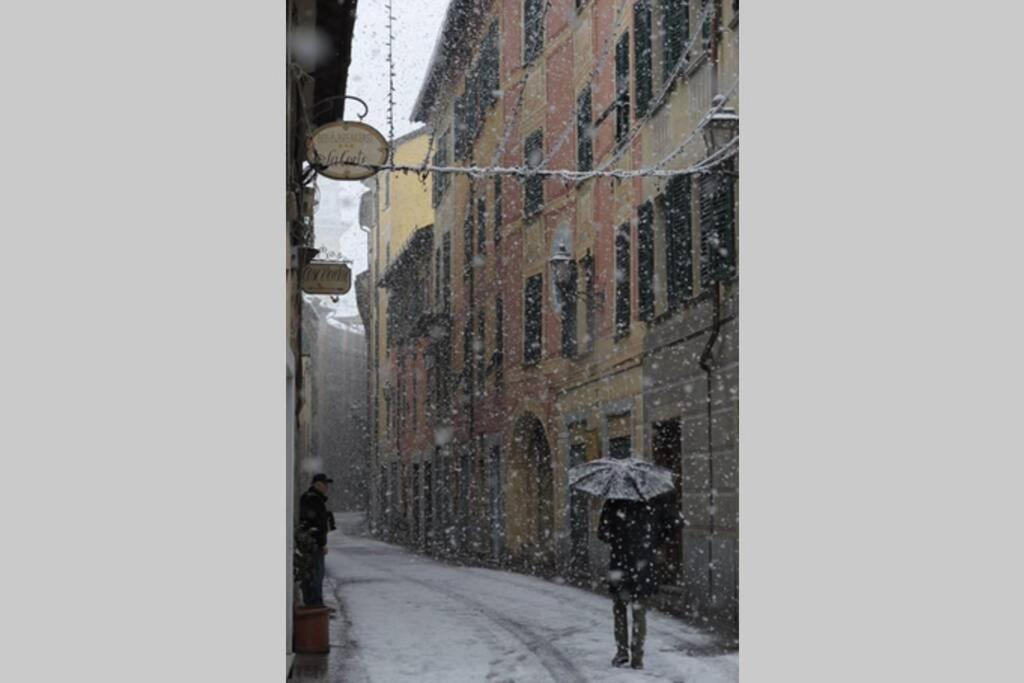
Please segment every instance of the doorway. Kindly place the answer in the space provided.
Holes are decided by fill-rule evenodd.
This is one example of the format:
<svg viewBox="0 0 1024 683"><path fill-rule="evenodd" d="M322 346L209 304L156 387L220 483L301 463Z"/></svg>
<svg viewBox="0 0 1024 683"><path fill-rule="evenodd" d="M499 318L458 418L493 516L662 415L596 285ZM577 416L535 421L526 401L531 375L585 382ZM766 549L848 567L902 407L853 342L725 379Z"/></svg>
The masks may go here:
<svg viewBox="0 0 1024 683"><path fill-rule="evenodd" d="M679 514L682 497L682 463L681 422L679 417L668 420L654 423L652 450L654 463L671 471L675 485L674 498L667 499L666 504L672 505L674 513ZM682 549L682 533L680 528L657 552L656 564L659 583L677 586L681 571Z"/></svg>

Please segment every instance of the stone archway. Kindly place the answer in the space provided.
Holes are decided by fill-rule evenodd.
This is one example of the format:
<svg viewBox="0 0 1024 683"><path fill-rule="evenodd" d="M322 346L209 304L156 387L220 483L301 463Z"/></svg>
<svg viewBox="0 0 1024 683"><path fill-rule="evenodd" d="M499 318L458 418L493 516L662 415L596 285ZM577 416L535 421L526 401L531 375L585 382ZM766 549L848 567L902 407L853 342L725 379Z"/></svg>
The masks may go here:
<svg viewBox="0 0 1024 683"><path fill-rule="evenodd" d="M543 424L533 413L524 413L515 422L507 474L506 501L506 516L508 549L514 563L534 573L550 573L555 567L554 489L551 451Z"/></svg>

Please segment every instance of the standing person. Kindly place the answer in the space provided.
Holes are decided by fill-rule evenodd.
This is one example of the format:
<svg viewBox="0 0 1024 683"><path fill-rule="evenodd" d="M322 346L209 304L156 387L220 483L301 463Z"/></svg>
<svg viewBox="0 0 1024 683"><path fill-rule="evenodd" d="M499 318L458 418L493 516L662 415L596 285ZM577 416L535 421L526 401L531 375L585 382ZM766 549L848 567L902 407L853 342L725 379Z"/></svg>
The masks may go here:
<svg viewBox="0 0 1024 683"><path fill-rule="evenodd" d="M614 629L617 651L611 665L620 667L628 663L635 669L643 669L643 649L646 632L646 602L658 589L655 567L655 548L679 528L680 518L673 505L674 497L664 497L649 501L610 499L603 506L598 531L598 538L611 546L608 576L608 585L613 597ZM633 626L631 644L627 620L630 604L632 608Z"/></svg>
<svg viewBox="0 0 1024 683"><path fill-rule="evenodd" d="M303 602L307 606L324 606L322 587L325 572L324 557L327 553L327 532L332 529L333 515L327 510L326 503L328 496L329 486L334 480L321 473L314 476L310 488L300 497L299 510L300 525L313 537L316 549L313 553L311 572L302 585Z"/></svg>

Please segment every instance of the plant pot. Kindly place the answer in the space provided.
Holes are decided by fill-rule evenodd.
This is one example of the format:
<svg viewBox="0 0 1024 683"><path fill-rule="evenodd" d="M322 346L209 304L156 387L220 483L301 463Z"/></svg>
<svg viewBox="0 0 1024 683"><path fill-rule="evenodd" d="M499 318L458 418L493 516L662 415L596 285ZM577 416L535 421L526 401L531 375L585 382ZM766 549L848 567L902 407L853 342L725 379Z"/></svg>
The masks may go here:
<svg viewBox="0 0 1024 683"><path fill-rule="evenodd" d="M329 652L329 618L330 610L326 607L309 607L297 606L294 611L293 626L293 648L296 653L322 654Z"/></svg>

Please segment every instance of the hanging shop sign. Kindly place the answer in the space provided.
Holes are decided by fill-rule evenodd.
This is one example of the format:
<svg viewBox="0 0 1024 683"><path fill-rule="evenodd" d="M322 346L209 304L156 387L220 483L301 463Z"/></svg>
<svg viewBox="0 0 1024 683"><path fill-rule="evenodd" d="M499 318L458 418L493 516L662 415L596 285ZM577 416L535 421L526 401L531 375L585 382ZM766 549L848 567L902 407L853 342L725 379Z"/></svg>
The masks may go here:
<svg viewBox="0 0 1024 683"><path fill-rule="evenodd" d="M341 295L346 294L351 288L351 270L347 263L339 262L321 262L313 261L305 265L301 272L301 290L308 294Z"/></svg>
<svg viewBox="0 0 1024 683"><path fill-rule="evenodd" d="M376 171L366 166L381 166L387 163L389 152L389 146L383 135L371 126L360 122L350 121L340 121L327 124L314 131L307 141L307 158L320 174L332 179L341 180L360 180L374 175Z"/></svg>

